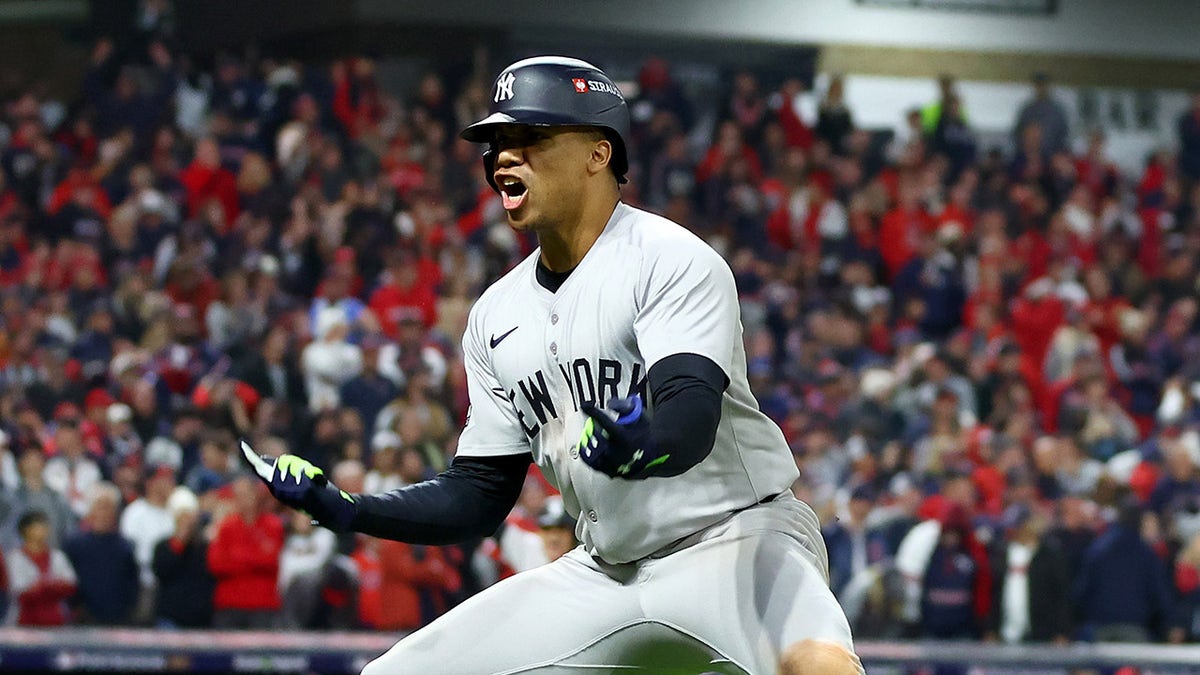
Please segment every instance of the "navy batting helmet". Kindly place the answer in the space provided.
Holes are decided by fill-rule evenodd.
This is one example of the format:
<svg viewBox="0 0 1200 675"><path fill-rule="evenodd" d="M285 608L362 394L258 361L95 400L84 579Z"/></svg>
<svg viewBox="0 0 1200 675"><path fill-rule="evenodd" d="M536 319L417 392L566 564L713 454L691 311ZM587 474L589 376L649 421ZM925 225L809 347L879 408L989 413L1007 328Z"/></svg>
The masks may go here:
<svg viewBox="0 0 1200 675"><path fill-rule="evenodd" d="M610 165L619 183L625 183L628 161L625 139L629 136L630 116L623 95L610 78L598 68L582 60L556 56L543 56L525 59L512 64L501 72L494 84L489 116L465 128L461 133L462 138L473 142L494 143L497 126L507 124L542 126L592 126L602 130L615 149ZM483 154L487 181L496 189L493 176L495 157L495 145Z"/></svg>

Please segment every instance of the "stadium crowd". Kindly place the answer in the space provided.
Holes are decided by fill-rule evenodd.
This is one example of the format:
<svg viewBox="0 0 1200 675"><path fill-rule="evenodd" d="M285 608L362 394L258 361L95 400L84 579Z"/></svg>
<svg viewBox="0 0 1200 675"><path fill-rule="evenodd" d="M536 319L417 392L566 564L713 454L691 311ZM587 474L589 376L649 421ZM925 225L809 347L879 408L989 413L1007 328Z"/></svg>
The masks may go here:
<svg viewBox="0 0 1200 675"><path fill-rule="evenodd" d="M483 179L479 147L458 139L456 130L486 114L489 72L454 87L430 72L412 93L385 90L370 58L355 56L324 64L223 55L204 68L172 50L168 23L146 22L137 41L96 42L78 100L54 101L33 88L8 95L0 115L0 529L10 624L413 629L497 578L543 563L573 546L570 518L536 472L500 534L455 548L414 546L316 529L303 514L283 511L239 462L239 436L265 454L297 453L330 470L333 482L351 492L387 490L427 478L448 463L468 405L459 344L472 299L535 245L506 226L500 201ZM632 94L631 180L621 198L687 224L727 257L739 283L751 381L762 408L784 428L803 476L794 488L826 521L831 580L860 637L910 636L1065 642L1073 640L1191 641L1200 637L1200 328L1196 267L1200 254L1200 93L1179 122L1178 151L1156 153L1139 176L1123 175L1106 157L1103 135L1075 130L1041 78L1014 125L1011 150L981 147L951 80L943 78L940 99L912 112L900 134L858 129L838 77L817 97L795 79L766 91L752 72L739 73L719 110L707 111L690 101L664 61L649 59ZM711 142L697 149L693 133L704 119L716 119Z"/></svg>

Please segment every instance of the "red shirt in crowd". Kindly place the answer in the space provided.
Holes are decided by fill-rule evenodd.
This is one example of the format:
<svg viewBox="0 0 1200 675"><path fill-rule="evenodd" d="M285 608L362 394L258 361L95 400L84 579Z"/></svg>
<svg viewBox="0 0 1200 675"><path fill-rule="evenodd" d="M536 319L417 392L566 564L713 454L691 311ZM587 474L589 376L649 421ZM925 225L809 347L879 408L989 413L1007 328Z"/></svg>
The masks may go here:
<svg viewBox="0 0 1200 675"><path fill-rule="evenodd" d="M1066 311L1063 302L1056 296L1051 294L1034 300L1024 296L1016 299L1011 306L1010 321L1014 334L1014 339L1024 354L1028 355L1037 364L1044 363L1046 352L1055 332L1064 320Z"/></svg>
<svg viewBox="0 0 1200 675"><path fill-rule="evenodd" d="M719 173L725 165L732 162L733 157L726 156L719 145L713 145L708 151L696 170L696 179L698 183L704 183ZM762 179L763 175L762 163L754 149L743 143L738 152L740 156L746 163L752 182L757 183Z"/></svg>
<svg viewBox="0 0 1200 675"><path fill-rule="evenodd" d="M66 178L56 186L50 196L46 206L46 212L52 215L57 213L72 200L77 189L86 189L91 191L92 197L91 204L97 214L106 219L111 215L112 206L107 194L98 181L85 171L76 169L69 172Z"/></svg>
<svg viewBox="0 0 1200 675"><path fill-rule="evenodd" d="M284 541L283 527L279 518L272 513L262 513L250 524L239 514L233 512L222 521L215 536L208 549L209 567L216 579L216 588L214 596L214 609L273 610L281 608L281 602L277 587L279 560Z"/></svg>
<svg viewBox="0 0 1200 675"><path fill-rule="evenodd" d="M68 623L68 618L65 602L76 593L76 585L70 581L53 576L51 572L51 557L54 552L51 548L35 553L23 548L20 553L35 565L39 574L38 580L17 597L18 611L17 624L23 626L58 626Z"/></svg>
<svg viewBox="0 0 1200 675"><path fill-rule="evenodd" d="M382 589L382 566L377 547L363 544L358 547L351 556L357 568L359 577L358 618L363 625L372 628L378 629L382 623L383 602Z"/></svg>
<svg viewBox="0 0 1200 675"><path fill-rule="evenodd" d="M1170 211L1159 208L1146 208L1139 211L1139 215L1142 225L1142 231L1138 241L1137 262L1144 274L1151 278L1156 278L1161 272L1161 267L1163 256L1164 240L1163 233L1165 228L1174 225L1174 216Z"/></svg>
<svg viewBox="0 0 1200 675"><path fill-rule="evenodd" d="M1049 244L1041 233L1034 231L1026 231L1016 238L1010 247L1009 255L1012 259L1025 260L1026 280L1032 280L1044 276L1049 268L1052 250Z"/></svg>
<svg viewBox="0 0 1200 675"><path fill-rule="evenodd" d="M423 323L427 328L433 326L437 319L436 303L438 298L430 285L417 283L408 288L403 288L394 283L388 283L379 287L371 296L368 306L378 319L385 334L393 340L398 338L400 321L407 313L419 313Z"/></svg>
<svg viewBox="0 0 1200 675"><path fill-rule="evenodd" d="M421 613L421 597L423 593L439 615L449 608L447 594L457 591L461 585L461 578L452 560L448 560L443 548L428 546L415 546L395 541L385 541L380 543L379 556L383 573L381 591L382 601L381 628L388 630L416 629L423 625Z"/></svg>
<svg viewBox="0 0 1200 675"><path fill-rule="evenodd" d="M785 142L788 147L798 147L805 150L811 149L814 139L814 133L804 122L796 110L791 97L784 95L778 113L778 121L784 133Z"/></svg>
<svg viewBox="0 0 1200 675"><path fill-rule="evenodd" d="M240 212L240 205L236 179L233 173L219 166L211 167L198 161L194 161L180 173L179 179L186 191L186 204L188 217L196 217L208 201L215 198L221 203L224 211L226 228L235 221Z"/></svg>
<svg viewBox="0 0 1200 675"><path fill-rule="evenodd" d="M346 63L343 70L339 70L335 76L335 88L332 106L334 115L342 124L350 138L358 138L377 124L383 118L385 111L376 81L372 75L364 77L354 72L359 64L353 59Z"/></svg>
<svg viewBox="0 0 1200 675"><path fill-rule="evenodd" d="M890 276L894 277L916 254L917 237L920 233L933 231L935 224L928 214L919 208L908 210L898 206L886 212L881 221L879 236L879 250Z"/></svg>
<svg viewBox="0 0 1200 675"><path fill-rule="evenodd" d="M1084 305L1083 310L1092 332L1097 338L1100 344L1102 354L1107 357L1112 346L1121 340L1120 315L1131 306L1124 298L1112 296L1100 299L1090 300Z"/></svg>

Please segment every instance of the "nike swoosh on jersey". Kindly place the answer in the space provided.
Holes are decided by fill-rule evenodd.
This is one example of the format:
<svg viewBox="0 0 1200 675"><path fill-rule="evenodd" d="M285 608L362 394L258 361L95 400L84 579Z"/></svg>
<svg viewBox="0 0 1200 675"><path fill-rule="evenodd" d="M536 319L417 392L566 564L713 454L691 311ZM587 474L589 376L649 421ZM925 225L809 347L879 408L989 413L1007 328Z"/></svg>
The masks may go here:
<svg viewBox="0 0 1200 675"><path fill-rule="evenodd" d="M490 339L490 347L494 349L508 336L516 330L520 326L517 326L504 333L497 338L494 333Z"/></svg>

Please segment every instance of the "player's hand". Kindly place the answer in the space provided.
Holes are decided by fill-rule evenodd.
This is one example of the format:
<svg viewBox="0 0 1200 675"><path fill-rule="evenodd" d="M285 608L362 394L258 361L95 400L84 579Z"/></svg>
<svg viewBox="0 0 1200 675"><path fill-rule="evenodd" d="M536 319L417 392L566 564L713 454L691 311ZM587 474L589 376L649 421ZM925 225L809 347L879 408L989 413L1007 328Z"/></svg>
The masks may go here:
<svg viewBox="0 0 1200 675"><path fill-rule="evenodd" d="M643 404L639 394L631 397L609 401L606 409L602 410L589 403L582 404L581 409L588 417L578 444L578 451L582 460L594 469L614 478L636 479L648 477L652 468L667 460L670 455L662 455L655 449L650 431L650 424L644 415Z"/></svg>
<svg viewBox="0 0 1200 675"><path fill-rule="evenodd" d="M259 456L244 439L241 443L243 454L274 497L287 506L304 511L321 525L334 531L344 531L348 529L357 509L354 497L330 483L323 470L303 458L288 454L275 458Z"/></svg>

